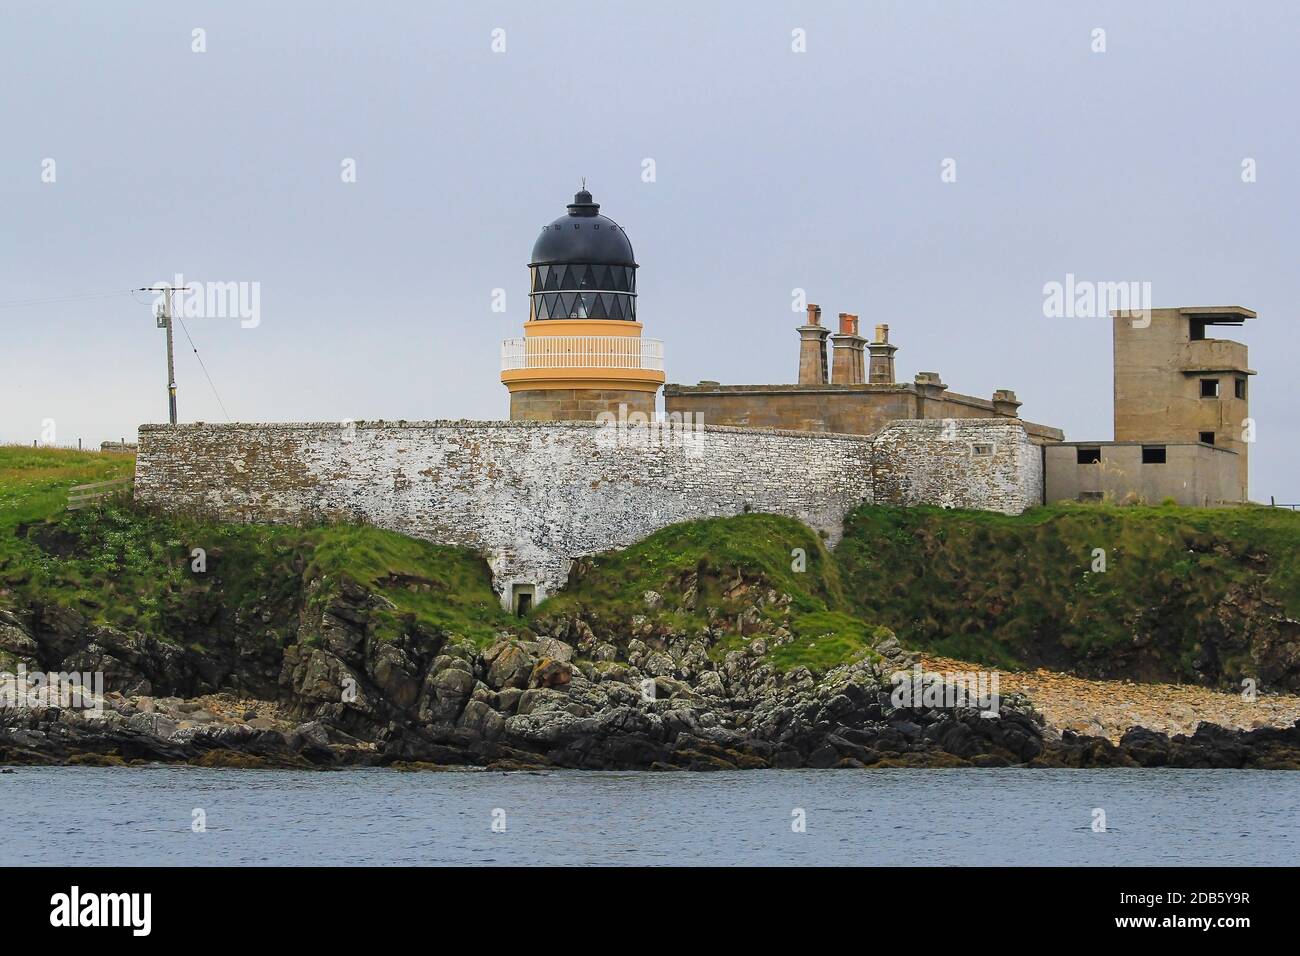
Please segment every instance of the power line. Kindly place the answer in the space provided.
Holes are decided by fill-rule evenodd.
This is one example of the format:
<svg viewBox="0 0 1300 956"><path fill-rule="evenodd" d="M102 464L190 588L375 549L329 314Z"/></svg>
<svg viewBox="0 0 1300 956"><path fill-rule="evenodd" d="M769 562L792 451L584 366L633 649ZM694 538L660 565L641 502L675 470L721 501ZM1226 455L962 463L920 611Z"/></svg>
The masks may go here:
<svg viewBox="0 0 1300 956"><path fill-rule="evenodd" d="M194 343L182 318L178 315L175 317L179 322L197 360L207 380L220 407L228 422L232 421L221 399L213 381Z"/></svg>
<svg viewBox="0 0 1300 956"><path fill-rule="evenodd" d="M171 287L146 287L136 289L89 293L80 293L6 301L0 302L0 308L14 308L129 296L138 302L137 292L167 293L167 302L160 316L160 327L165 324L170 334L171 317L179 321L193 352L221 410L227 421L231 419L212 378L182 318L171 315L170 298ZM169 341L169 393L172 397L173 406L171 416L175 424L174 398L175 384L171 368Z"/></svg>
<svg viewBox="0 0 1300 956"><path fill-rule="evenodd" d="M124 295L132 295L132 290L118 290L112 292L71 294L61 296L15 300L0 302L0 308L15 308L19 307L96 299L111 298Z"/></svg>

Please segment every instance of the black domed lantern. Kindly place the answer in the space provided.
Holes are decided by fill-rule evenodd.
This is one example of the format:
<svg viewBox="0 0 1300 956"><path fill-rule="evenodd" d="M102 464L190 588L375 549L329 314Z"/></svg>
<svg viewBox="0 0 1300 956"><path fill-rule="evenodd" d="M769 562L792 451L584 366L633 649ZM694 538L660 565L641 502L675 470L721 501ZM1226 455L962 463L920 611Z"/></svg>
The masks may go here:
<svg viewBox="0 0 1300 956"><path fill-rule="evenodd" d="M621 226L600 212L590 193L584 187L576 194L565 215L544 227L533 248L531 260L530 317L533 321L553 319L602 319L636 321L635 275L637 267L630 242Z"/></svg>
<svg viewBox="0 0 1300 956"><path fill-rule="evenodd" d="M502 341L501 380L509 392L511 421L600 421L632 415L654 416L658 391L665 381L662 341L643 337L636 309L636 263L625 230L600 212L584 184L563 216L546 226L534 244L529 268L531 280L529 317L521 336Z"/></svg>

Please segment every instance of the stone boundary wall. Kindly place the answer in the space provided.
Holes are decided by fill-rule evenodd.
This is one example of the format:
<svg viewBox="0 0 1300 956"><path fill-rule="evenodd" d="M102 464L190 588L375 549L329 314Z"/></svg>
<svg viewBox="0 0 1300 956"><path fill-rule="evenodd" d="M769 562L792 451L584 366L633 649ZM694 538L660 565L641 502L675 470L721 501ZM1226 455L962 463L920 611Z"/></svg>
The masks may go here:
<svg viewBox="0 0 1300 956"><path fill-rule="evenodd" d="M538 602L566 582L573 558L629 545L674 522L754 511L782 514L802 521L837 544L844 515L861 502L928 503L1018 512L1040 501L1042 476L1037 450L1017 421L951 419L952 434L939 434L946 422L894 422L873 437L680 424L625 429L594 422L405 422L149 425L140 427L135 489L136 499L164 507L197 510L226 521L292 522L338 519L363 522L443 544L471 547L485 553L507 607L515 585L532 585ZM972 442L992 445L991 457L972 457Z"/></svg>
<svg viewBox="0 0 1300 956"><path fill-rule="evenodd" d="M959 418L936 420L910 420L893 422L874 437L873 476L873 499L876 503L908 506L922 504L1017 514L1044 502L1042 452L1019 423Z"/></svg>

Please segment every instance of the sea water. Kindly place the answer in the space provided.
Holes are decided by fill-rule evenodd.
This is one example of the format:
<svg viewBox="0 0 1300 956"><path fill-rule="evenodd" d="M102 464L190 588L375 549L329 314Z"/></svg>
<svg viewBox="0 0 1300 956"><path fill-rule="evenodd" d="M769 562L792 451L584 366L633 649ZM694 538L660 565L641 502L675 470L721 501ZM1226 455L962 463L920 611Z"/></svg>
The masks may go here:
<svg viewBox="0 0 1300 956"><path fill-rule="evenodd" d="M129 768L18 768L0 775L0 817L7 865L413 865L593 864L710 865L1260 865L1294 864L1300 848L1300 772L1137 769L1077 770L973 769L913 770L786 770L723 772L405 772L375 769L304 772L163 767Z"/></svg>

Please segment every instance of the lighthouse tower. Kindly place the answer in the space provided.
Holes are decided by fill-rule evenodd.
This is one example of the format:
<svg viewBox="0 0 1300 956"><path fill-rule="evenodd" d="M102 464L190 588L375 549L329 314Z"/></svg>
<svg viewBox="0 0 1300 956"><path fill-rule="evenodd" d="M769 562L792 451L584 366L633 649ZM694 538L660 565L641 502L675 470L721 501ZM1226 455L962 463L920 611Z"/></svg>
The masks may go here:
<svg viewBox="0 0 1300 956"><path fill-rule="evenodd" d="M585 188L579 191L563 216L544 227L533 248L530 264L530 314L522 337L503 341L501 379L510 392L510 420L594 420L603 412L619 413L620 404L630 412L654 413L657 392L664 382L662 342L642 337L636 311L636 265L630 241L621 226L599 212L600 207Z"/></svg>

